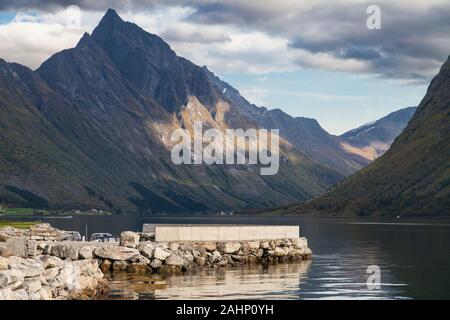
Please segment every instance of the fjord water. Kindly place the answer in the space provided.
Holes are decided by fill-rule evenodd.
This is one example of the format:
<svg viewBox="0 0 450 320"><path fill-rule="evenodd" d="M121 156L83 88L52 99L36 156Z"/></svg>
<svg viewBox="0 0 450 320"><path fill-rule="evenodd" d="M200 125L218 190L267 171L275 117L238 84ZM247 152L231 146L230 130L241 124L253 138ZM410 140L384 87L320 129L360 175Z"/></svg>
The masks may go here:
<svg viewBox="0 0 450 320"><path fill-rule="evenodd" d="M277 224L300 225L300 235L307 237L314 254L311 261L270 266L266 270L261 266L246 266L235 268L188 273L163 279L157 279L133 275L110 275L111 288L107 299L233 299L237 298L274 299L450 299L450 221L437 219L425 220L385 219L381 220L298 217L239 217L235 216L219 217L154 217L150 218L123 216L84 216L71 219L47 219L53 226L67 230L77 230L84 234L87 224L89 232L109 232L117 235L124 230L140 231L143 223L190 223ZM372 265L379 266L381 273L381 288L373 290L367 288L367 267Z"/></svg>

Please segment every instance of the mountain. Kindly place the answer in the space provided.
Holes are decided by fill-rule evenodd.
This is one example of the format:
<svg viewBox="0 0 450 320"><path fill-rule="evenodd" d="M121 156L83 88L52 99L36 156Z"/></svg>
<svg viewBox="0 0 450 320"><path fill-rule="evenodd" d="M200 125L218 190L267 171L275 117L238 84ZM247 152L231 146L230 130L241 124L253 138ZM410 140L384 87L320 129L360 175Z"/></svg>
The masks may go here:
<svg viewBox="0 0 450 320"><path fill-rule="evenodd" d="M146 32L135 24L123 21L114 10L109 9L91 35L86 33L75 47L55 54L46 61L34 72L26 67L0 61L0 106L2 113L0 120L0 146L4 151L0 156L0 201L10 204L52 209L93 208L122 212L186 212L255 207L267 207L307 200L322 193L350 173L365 164L348 152L339 151L341 159L324 161L314 149L319 147L317 140L307 142L308 132L317 132L330 142L330 150L339 150L339 146L314 120L293 118L277 111L259 112L265 109L251 105L237 93L231 97L234 87L224 91L206 67L200 67L179 56L158 36ZM258 167L244 165L173 165L170 154L174 142L170 141L172 131L181 127L191 131L196 120L201 120L207 128L258 128L283 124L280 135L280 172L273 176L260 176ZM309 133L310 139L317 138L315 133Z"/></svg>
<svg viewBox="0 0 450 320"><path fill-rule="evenodd" d="M316 212L340 215L352 215L419 216L450 216L450 93L448 89L450 85L450 56L431 83L426 94L414 115L404 130L396 139L392 146L386 153L364 169L341 182L331 191L322 196L303 205L291 206L280 210L284 212Z"/></svg>
<svg viewBox="0 0 450 320"><path fill-rule="evenodd" d="M321 127L317 120L301 117L293 117L278 109L269 110L264 107L259 107L249 102L240 95L239 91L221 80L206 68L209 77L214 85L224 94L226 98L239 108L240 112L253 120L261 127L280 130L280 135L295 146L299 150L324 166L334 169L347 176L357 171L371 162L372 159L366 158L358 148L349 148L337 137L331 135Z"/></svg>
<svg viewBox="0 0 450 320"><path fill-rule="evenodd" d="M384 117L376 121L367 124L347 132L339 136L352 148L356 148L362 151L363 153L368 159L373 160L385 153L390 147L396 138L404 129L416 111L416 107L409 107L391 113Z"/></svg>

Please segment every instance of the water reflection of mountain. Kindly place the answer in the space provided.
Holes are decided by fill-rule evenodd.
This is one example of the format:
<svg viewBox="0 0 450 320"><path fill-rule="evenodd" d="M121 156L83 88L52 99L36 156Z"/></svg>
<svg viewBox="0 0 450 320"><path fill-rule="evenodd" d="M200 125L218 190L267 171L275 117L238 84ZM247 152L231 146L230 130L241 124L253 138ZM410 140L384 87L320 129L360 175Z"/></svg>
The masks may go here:
<svg viewBox="0 0 450 320"><path fill-rule="evenodd" d="M259 265L245 266L237 268L206 270L186 273L182 275L168 277L164 281L153 276L121 275L113 275L110 280L110 290L107 299L225 299L298 299L299 287L307 276L311 261L303 261L298 263L287 263L270 266L266 269Z"/></svg>
<svg viewBox="0 0 450 320"><path fill-rule="evenodd" d="M198 299L202 298L219 299L283 299L296 298L302 281L307 275L311 261L305 261L298 263L281 264L274 266L269 266L268 270L260 266L247 266L237 269L209 270L190 275L167 278L168 287L155 291L155 298L160 299L170 298L171 299Z"/></svg>
<svg viewBox="0 0 450 320"><path fill-rule="evenodd" d="M237 269L207 270L194 274L176 277L167 278L167 288L156 290L154 298L161 299L169 298L172 299L198 299L202 298L217 299L286 299L293 298L292 293L298 291L303 278L307 276L308 271L311 261L305 261L298 263L280 264L276 266L271 266L267 269L263 269L262 266L247 266Z"/></svg>

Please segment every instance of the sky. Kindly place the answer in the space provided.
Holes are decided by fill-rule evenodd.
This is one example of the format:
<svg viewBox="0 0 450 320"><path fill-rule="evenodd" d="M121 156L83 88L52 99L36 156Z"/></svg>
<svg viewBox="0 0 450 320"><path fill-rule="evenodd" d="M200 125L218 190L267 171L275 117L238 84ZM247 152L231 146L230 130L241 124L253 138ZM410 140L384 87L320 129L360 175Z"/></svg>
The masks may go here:
<svg viewBox="0 0 450 320"><path fill-rule="evenodd" d="M381 117L398 109L419 104L430 81L450 54L450 0L405 1L376 1L380 14L380 29L368 29L366 20L374 18L373 11L367 11L373 1L357 0L337 0L332 2L323 0L266 0L252 1L230 0L106 0L97 1L77 0L1 0L0 5L0 58L23 64L35 69L55 52L75 46L85 31L91 33L108 8L114 8L124 20L131 21L166 40L177 53L200 65L204 65L237 89L251 102L270 109L279 108L292 115L315 118L330 133L339 134Z"/></svg>

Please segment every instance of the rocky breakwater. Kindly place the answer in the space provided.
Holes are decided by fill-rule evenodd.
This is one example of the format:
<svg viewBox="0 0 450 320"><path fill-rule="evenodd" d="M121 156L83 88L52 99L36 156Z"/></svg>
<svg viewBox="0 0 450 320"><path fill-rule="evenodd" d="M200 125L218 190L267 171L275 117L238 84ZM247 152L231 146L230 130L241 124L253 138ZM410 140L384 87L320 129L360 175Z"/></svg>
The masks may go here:
<svg viewBox="0 0 450 320"><path fill-rule="evenodd" d="M138 234L131 232L123 232L121 236L120 245L107 245L97 248L92 252L99 261L100 267L103 272L144 272L171 273L201 268L208 268L231 267L249 263L269 264L282 262L306 260L311 258L312 253L305 238L284 239L261 241L217 242L140 242Z"/></svg>
<svg viewBox="0 0 450 320"><path fill-rule="evenodd" d="M250 263L273 264L282 262L306 260L311 258L312 253L305 238L254 241L200 242L167 242L141 241L141 235L127 231L121 234L120 243L70 242L40 241L31 239L28 231L24 237L12 236L8 237L5 242L0 242L0 299L84 299L92 298L104 292L108 285L103 275L109 272L158 273L163 275L198 269L232 267Z"/></svg>
<svg viewBox="0 0 450 320"><path fill-rule="evenodd" d="M55 228L51 227L51 225L47 223L41 223L33 226L27 229L21 229L10 227L6 227L0 228L0 242L6 242L10 238L19 237L31 240L40 241L57 241L61 240L65 233L65 232Z"/></svg>
<svg viewBox="0 0 450 320"><path fill-rule="evenodd" d="M93 249L87 251L73 246L58 246L54 241L64 232L51 228L47 223L24 231L12 228L0 228L0 234L7 235L0 239L0 300L38 300L61 299L90 299L103 293L107 287L107 282L92 254Z"/></svg>
<svg viewBox="0 0 450 320"><path fill-rule="evenodd" d="M39 300L62 299L89 299L103 293L107 285L103 274L98 267L97 261L93 259L89 260L76 260L78 261L64 260L53 256L41 255L30 258L25 258L13 256L7 257L0 257L0 300Z"/></svg>

